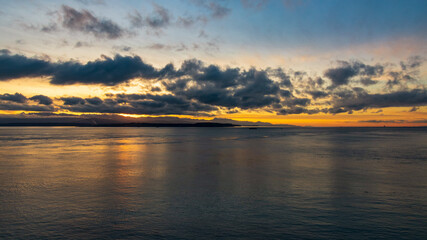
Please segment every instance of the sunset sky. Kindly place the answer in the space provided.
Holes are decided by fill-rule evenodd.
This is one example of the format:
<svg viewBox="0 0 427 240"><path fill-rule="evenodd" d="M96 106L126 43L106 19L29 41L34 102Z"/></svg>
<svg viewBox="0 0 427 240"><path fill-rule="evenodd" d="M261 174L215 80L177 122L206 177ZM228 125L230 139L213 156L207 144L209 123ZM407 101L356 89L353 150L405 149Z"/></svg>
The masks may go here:
<svg viewBox="0 0 427 240"><path fill-rule="evenodd" d="M173 117L203 119L225 118L241 121L257 121L305 126L427 126L427 1L401 0L350 1L336 0L313 1L309 0L270 0L214 1L192 0L160 1L123 1L93 0L58 1L12 1L0 0L0 118L18 117L23 118L51 117L77 115L86 116L96 114L132 117Z"/></svg>

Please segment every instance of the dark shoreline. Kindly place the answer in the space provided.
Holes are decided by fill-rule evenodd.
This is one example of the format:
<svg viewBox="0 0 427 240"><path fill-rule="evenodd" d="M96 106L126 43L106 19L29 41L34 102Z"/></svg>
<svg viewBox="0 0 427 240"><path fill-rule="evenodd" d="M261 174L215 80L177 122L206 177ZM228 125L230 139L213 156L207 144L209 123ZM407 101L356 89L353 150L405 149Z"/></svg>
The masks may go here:
<svg viewBox="0 0 427 240"><path fill-rule="evenodd" d="M85 127L231 127L242 126L240 125L231 124L225 123L134 123L112 124L90 124L68 123L8 123L6 124L0 124L0 126L5 127L30 127L34 126L35 127L58 127L62 126Z"/></svg>
<svg viewBox="0 0 427 240"><path fill-rule="evenodd" d="M82 123L84 124L74 123L0 123L0 127L153 127L157 128L164 127L177 127L179 128L184 127L184 128L188 127L207 128L214 127L218 128L247 127L251 129L268 128L296 128L319 129L325 129L332 128L336 129L365 128L398 129L399 128L427 128L427 126L385 126L387 127L379 126L348 126L326 127L300 126L291 126L271 125L267 126L251 125L241 125L225 123L206 123L200 122L202 123L134 123L112 124L90 124Z"/></svg>

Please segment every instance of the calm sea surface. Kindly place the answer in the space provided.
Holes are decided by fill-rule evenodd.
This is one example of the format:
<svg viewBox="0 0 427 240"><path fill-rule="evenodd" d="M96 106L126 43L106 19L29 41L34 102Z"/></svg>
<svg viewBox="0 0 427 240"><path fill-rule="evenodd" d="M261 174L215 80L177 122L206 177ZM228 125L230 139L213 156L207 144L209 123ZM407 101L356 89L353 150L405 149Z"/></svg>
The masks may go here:
<svg viewBox="0 0 427 240"><path fill-rule="evenodd" d="M427 239L427 128L259 128L255 130L244 128L89 128L67 127L1 127L0 132L0 239L196 239L217 238L268 239Z"/></svg>

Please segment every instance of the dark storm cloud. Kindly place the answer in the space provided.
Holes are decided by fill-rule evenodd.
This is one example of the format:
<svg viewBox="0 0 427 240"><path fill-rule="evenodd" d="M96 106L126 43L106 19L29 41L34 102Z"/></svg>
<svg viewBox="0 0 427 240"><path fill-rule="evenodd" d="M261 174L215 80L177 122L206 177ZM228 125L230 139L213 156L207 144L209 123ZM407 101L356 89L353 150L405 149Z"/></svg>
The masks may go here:
<svg viewBox="0 0 427 240"><path fill-rule="evenodd" d="M50 98L41 95L37 95L30 98L28 98L20 93L11 94L7 93L3 94L0 94L0 110L7 110L16 111L20 110L25 111L52 111L54 110L53 106L47 106L52 104L52 102L50 102L50 104L48 99L52 100ZM28 99L32 100L38 103L39 104L29 104Z"/></svg>
<svg viewBox="0 0 427 240"><path fill-rule="evenodd" d="M7 50L1 52L4 54L0 54L0 81L3 81L17 78L26 77L37 77L46 76L51 74L53 70L53 65L49 62L44 60L32 58L28 58L24 56L20 55L10 55L10 52Z"/></svg>
<svg viewBox="0 0 427 240"><path fill-rule="evenodd" d="M28 99L38 102L39 104L46 105L51 105L53 102L51 98L43 95L36 95Z"/></svg>
<svg viewBox="0 0 427 240"><path fill-rule="evenodd" d="M77 97L63 97L59 99L62 100L65 106L66 105L76 105L80 104L83 105L85 104L85 100L83 98Z"/></svg>
<svg viewBox="0 0 427 240"><path fill-rule="evenodd" d="M310 92L306 92L311 95L314 100L321 98L325 98L329 96L329 93L322 91L308 91Z"/></svg>
<svg viewBox="0 0 427 240"><path fill-rule="evenodd" d="M167 115L174 114L197 115L205 115L209 112L218 109L215 107L204 104L191 101L182 97L176 96L169 94L164 95L142 94L116 94L118 95L113 95L109 98L98 101L95 104L92 100L86 99L89 104L83 104L80 101L84 100L77 97L69 97L77 99L71 105L64 102L64 106L60 107L64 109L75 112L111 113L138 114L144 114Z"/></svg>
<svg viewBox="0 0 427 240"><path fill-rule="evenodd" d="M25 103L27 100L27 98L23 95L19 93L11 94L6 93L4 94L0 94L0 100L8 101L12 102L21 103Z"/></svg>
<svg viewBox="0 0 427 240"><path fill-rule="evenodd" d="M280 79L280 84L283 86L290 88L292 88L292 86L291 77L287 74L285 73L283 69L279 68L272 70L273 77L274 76L275 76Z"/></svg>
<svg viewBox="0 0 427 240"><path fill-rule="evenodd" d="M373 79L366 77L368 78L364 78L360 79L360 83L365 86L373 85L378 83L378 81L372 80Z"/></svg>
<svg viewBox="0 0 427 240"><path fill-rule="evenodd" d="M158 77L157 72L151 65L145 64L138 55L133 57L129 56L125 56L117 55L113 58L104 57L104 59L100 59L83 64L75 62L64 62L56 65L55 70L52 74L51 84L66 85L79 83L84 84L91 84L116 85L130 80L139 77L150 79Z"/></svg>
<svg viewBox="0 0 427 240"><path fill-rule="evenodd" d="M98 97L95 97L91 98L87 98L85 99L87 103L91 104L92 105L99 105L103 103L103 100Z"/></svg>
<svg viewBox="0 0 427 240"><path fill-rule="evenodd" d="M371 108L401 107L423 106L427 105L427 91L423 89L412 89L414 90L402 91L398 91L390 93L380 94L370 94L366 92L354 92L344 95L337 97L333 100L333 107L331 110L332 112L340 109L344 111L359 110Z"/></svg>
<svg viewBox="0 0 427 240"><path fill-rule="evenodd" d="M0 54L3 55L7 55L11 54L11 51L7 49L0 49Z"/></svg>
<svg viewBox="0 0 427 240"><path fill-rule="evenodd" d="M106 99L92 98L62 97L62 108L72 111L116 113L157 114L198 114L197 110L206 115L209 111L221 110L226 112L241 109L260 109L281 114L310 114L321 112L334 114L374 108L427 106L425 90L403 87L398 91L389 88L389 93L370 93L369 88L356 87L352 84L370 85L374 82L387 87L394 78L399 86L406 82L417 82L416 73L420 65L414 62L410 64L405 61L406 71L400 71L395 68L384 70L384 65L367 65L357 61L341 62L339 68L329 69L325 72L325 76L332 79L347 76L347 83L352 79L351 84L341 84L335 83L328 87L322 78L310 75L303 71L285 71L281 69L244 69L207 64L197 59L185 60L178 69L172 63L157 69L146 63L139 56L126 56L116 55L112 58L104 56L100 59L84 63L69 61L57 62L11 54L8 50L2 50L0 57L0 81L24 77L44 77L54 85L93 84L115 86L141 77L152 91L164 91L163 95L138 94L120 95L109 95ZM5 104L13 101L25 104L25 96L2 94L0 100ZM43 105L52 105L52 100L38 95L29 99ZM375 77L382 79L389 78L389 82L371 80ZM323 109L315 108L322 105Z"/></svg>
<svg viewBox="0 0 427 240"><path fill-rule="evenodd" d="M268 76L267 72L254 69L250 69L246 71L242 71L237 68L230 68L222 69L215 65L210 65L206 66L200 61L193 59L184 62L179 70L175 72L175 77L185 76L187 78L178 78L177 80L164 82L166 89L177 95L198 101L202 103L224 107L238 107L243 109L256 108L267 106L271 104L280 102L279 93L279 83L272 81Z"/></svg>
<svg viewBox="0 0 427 240"><path fill-rule="evenodd" d="M63 27L73 31L77 31L85 33L93 34L95 37L100 38L116 39L123 36L125 32L120 26L110 20L106 19L100 19L94 16L93 14L86 10L79 11L69 6L63 5L61 9L62 23Z"/></svg>
<svg viewBox="0 0 427 240"><path fill-rule="evenodd" d="M319 110L320 109L309 109L302 107L292 107L290 108L282 109L277 112L278 115L282 115L297 114L315 114L323 111Z"/></svg>
<svg viewBox="0 0 427 240"><path fill-rule="evenodd" d="M0 102L0 110L19 111L54 111L54 107L52 106L40 105L18 104L20 103L8 103Z"/></svg>
<svg viewBox="0 0 427 240"><path fill-rule="evenodd" d="M332 87L338 87L336 86L346 85L349 83L350 79L356 76L377 76L382 75L384 70L384 66L378 64L374 66L364 64L358 61L346 62L348 61L339 61L339 67L327 69L324 73L324 76L330 79L332 83Z"/></svg>

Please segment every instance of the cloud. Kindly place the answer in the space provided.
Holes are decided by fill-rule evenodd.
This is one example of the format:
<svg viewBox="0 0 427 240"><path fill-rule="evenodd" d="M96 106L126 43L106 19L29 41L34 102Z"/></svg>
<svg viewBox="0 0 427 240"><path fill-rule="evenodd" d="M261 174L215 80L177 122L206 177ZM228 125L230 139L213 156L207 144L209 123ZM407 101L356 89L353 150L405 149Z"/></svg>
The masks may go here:
<svg viewBox="0 0 427 240"><path fill-rule="evenodd" d="M364 64L358 61L346 62L348 61L338 61L339 67L327 69L324 73L324 76L328 78L332 81L332 87L336 87L342 85L347 85L350 79L356 76L365 76L363 77L370 76L368 77L374 76L378 76L382 74L384 70L384 66L378 64L374 66Z"/></svg>
<svg viewBox="0 0 427 240"><path fill-rule="evenodd" d="M220 19L225 17L229 15L231 13L231 9L224 6L220 4L216 1L212 1L196 0L191 1L196 4L196 5L204 8L208 10L209 11L212 18Z"/></svg>
<svg viewBox="0 0 427 240"><path fill-rule="evenodd" d="M94 5L104 5L106 4L104 0L76 0L76 1L81 3L85 5L93 4Z"/></svg>
<svg viewBox="0 0 427 240"><path fill-rule="evenodd" d="M3 55L10 55L11 53L11 51L7 49L0 49L0 54Z"/></svg>
<svg viewBox="0 0 427 240"><path fill-rule="evenodd" d="M258 9L256 10L258 10L263 8L268 2L268 0L241 0L242 5L246 8Z"/></svg>
<svg viewBox="0 0 427 240"><path fill-rule="evenodd" d="M36 95L28 99L38 102L39 104L46 105L51 105L53 102L51 98L43 95Z"/></svg>
<svg viewBox="0 0 427 240"><path fill-rule="evenodd" d="M93 99L86 99L86 100L76 97L63 98L64 104L61 108L74 112L101 113L113 113L136 114L167 115L175 114L194 115L208 115L208 113L217 109L215 107L204 104L191 101L182 97L176 96L169 94L164 95L142 94L118 94L111 97L100 101L93 101ZM72 102L65 102L71 99L72 99Z"/></svg>
<svg viewBox="0 0 427 240"><path fill-rule="evenodd" d="M30 98L28 98L20 93L16 93L14 94L4 93L6 94L0 94L0 110L8 110L15 111L19 110L28 111L52 111L54 110L53 106L47 106L52 104L52 103L51 99L45 96L39 95L34 96ZM35 101L38 104L28 104L28 99ZM50 104L49 102L50 99Z"/></svg>
<svg viewBox="0 0 427 240"><path fill-rule="evenodd" d="M120 26L110 20L106 19L100 19L96 17L86 10L79 11L69 6L63 5L61 9L62 23L63 27L73 31L77 31L85 33L91 34L98 38L116 39L123 36L125 32Z"/></svg>
<svg viewBox="0 0 427 240"><path fill-rule="evenodd" d="M50 24L42 26L40 30L41 31L47 33L56 32L58 31L58 27L56 23L50 23Z"/></svg>
<svg viewBox="0 0 427 240"><path fill-rule="evenodd" d="M329 96L330 95L326 92L322 91L308 91L310 92L306 92L311 95L314 100L321 98L325 98Z"/></svg>
<svg viewBox="0 0 427 240"><path fill-rule="evenodd" d="M55 110L53 106L35 105L24 104L12 103L6 103L0 102L0 110L19 111L49 111L47 112L53 111Z"/></svg>
<svg viewBox="0 0 427 240"><path fill-rule="evenodd" d="M83 98L77 97L64 97L60 98L64 103L64 105L74 105L83 104L81 105L85 104L85 100Z"/></svg>
<svg viewBox="0 0 427 240"><path fill-rule="evenodd" d="M6 93L4 94L0 94L0 100L9 101L19 103L25 103L27 100L27 98L23 95L19 93L11 94Z"/></svg>
<svg viewBox="0 0 427 240"><path fill-rule="evenodd" d="M114 86L134 80L143 81L146 86L159 94L143 94L120 96L111 95L106 98L81 98L65 96L60 99L64 102L60 107L71 111L117 113L152 114L196 114L200 113L207 114L211 111L261 110L281 114L311 114L320 112L334 114L376 108L399 107L417 107L427 105L426 91L423 84L417 80L415 73L421 65L415 63L413 68L405 61L406 70L399 70L401 66L381 64L368 65L358 61L341 62L339 67L328 69L325 73L326 77L333 79L351 75L345 84L332 83L329 87L322 78L303 72L278 68L254 69L256 68L243 69L236 67L223 67L213 64L207 64L197 59L186 60L178 67L168 64L162 68L156 68L145 62L138 56L123 56L118 54L113 57L103 56L99 59L85 63L70 61L53 62L48 59L31 58L21 55L11 55L10 51L4 49L0 57L0 82L23 77L43 77L53 85L91 84ZM394 74L399 83L412 81L417 83L398 90L390 89L386 92L372 92L388 85L387 78ZM4 103L11 103L15 99L23 104L26 96L2 94L0 100ZM43 105L52 105L52 101L37 95L29 99ZM348 71L352 74L341 74L341 72ZM373 89L371 82L377 84ZM159 44L159 48L168 47ZM382 80L371 80L377 78Z"/></svg>
<svg viewBox="0 0 427 240"><path fill-rule="evenodd" d="M423 106L427 105L427 91L424 89L412 89L414 90L402 91L396 91L396 92L380 94L381 93L374 94L370 94L364 91L357 91L351 92L347 94L339 96L335 96L335 98L333 101L333 107L330 111L333 113L334 111L341 110L345 112L353 110L359 110L371 108L401 107Z"/></svg>
<svg viewBox="0 0 427 240"><path fill-rule="evenodd" d="M55 69L52 73L51 83L58 85L66 85L79 83L84 84L100 84L112 86L140 77L150 79L158 77L157 71L150 65L146 64L138 57L116 55L114 58L105 57L100 59L83 64L75 62L66 62L56 65Z"/></svg>
<svg viewBox="0 0 427 240"><path fill-rule="evenodd" d="M20 55L10 55L10 51L6 50L3 50L0 55L0 81L2 81L24 77L37 77L46 76L52 73L53 69L53 65L49 62L44 60L32 58L28 58L24 56Z"/></svg>
<svg viewBox="0 0 427 240"><path fill-rule="evenodd" d="M94 97L92 98L86 98L85 101L90 104L95 105L99 105L103 103L103 100L98 97Z"/></svg>
<svg viewBox="0 0 427 240"><path fill-rule="evenodd" d="M74 46L75 48L86 47L91 47L92 45L90 43L86 42L78 41Z"/></svg>
<svg viewBox="0 0 427 240"><path fill-rule="evenodd" d="M406 70L414 69L420 67L423 63L425 60L425 58L423 58L420 56L410 56L406 62L402 61L400 63L401 69L405 71Z"/></svg>
<svg viewBox="0 0 427 240"><path fill-rule="evenodd" d="M373 80L370 78L366 78L368 77L360 79L360 83L365 86L373 85L378 83L378 81Z"/></svg>
<svg viewBox="0 0 427 240"><path fill-rule="evenodd" d="M212 11L212 17L217 18L223 18L229 14L230 14L231 10L232 9L227 8L223 6L222 6L216 2L211 2L208 4L208 8Z"/></svg>
<svg viewBox="0 0 427 240"><path fill-rule="evenodd" d="M357 122L366 123L404 123L408 121L405 120L361 120Z"/></svg>
<svg viewBox="0 0 427 240"><path fill-rule="evenodd" d="M73 61L53 63L45 60L34 58L28 58L22 55L18 55L0 54L0 81L4 81L24 77L49 77L51 83L56 85L83 84L92 84L115 85L125 82L135 78L144 78L151 79L159 77L160 74L165 74L160 70L156 70L151 65L145 64L138 55L133 57L117 55L113 58L106 57L83 64ZM8 53L6 50L2 52Z"/></svg>
<svg viewBox="0 0 427 240"><path fill-rule="evenodd" d="M420 108L418 107L413 107L408 111L411 112L415 112Z"/></svg>
<svg viewBox="0 0 427 240"><path fill-rule="evenodd" d="M118 51L127 52L131 51L132 48L131 47L122 45L123 46L113 46L113 49Z"/></svg>
<svg viewBox="0 0 427 240"><path fill-rule="evenodd" d="M136 10L132 13L128 13L128 19L129 17L132 26L137 28L141 28L142 27L147 26L154 29L160 29L166 27L170 25L171 17L169 11L165 8L157 4L153 3L154 10L151 14L144 17L137 11Z"/></svg>

